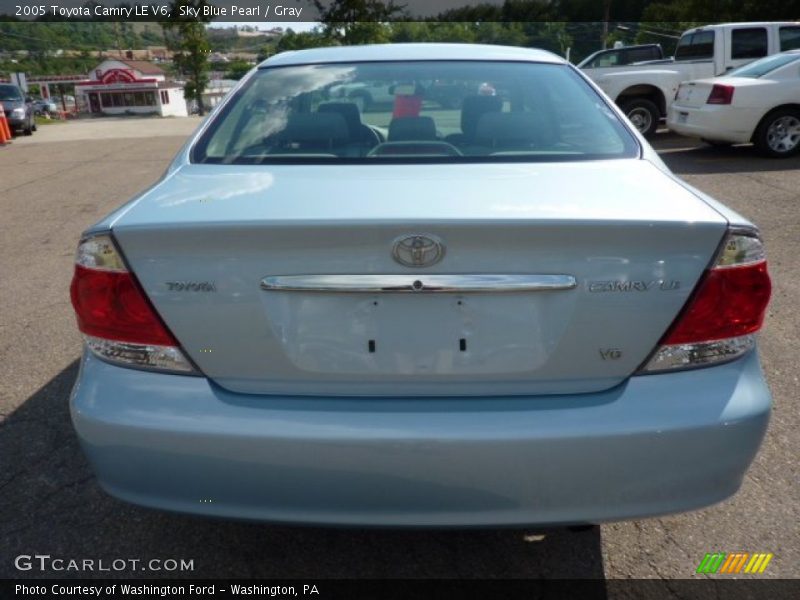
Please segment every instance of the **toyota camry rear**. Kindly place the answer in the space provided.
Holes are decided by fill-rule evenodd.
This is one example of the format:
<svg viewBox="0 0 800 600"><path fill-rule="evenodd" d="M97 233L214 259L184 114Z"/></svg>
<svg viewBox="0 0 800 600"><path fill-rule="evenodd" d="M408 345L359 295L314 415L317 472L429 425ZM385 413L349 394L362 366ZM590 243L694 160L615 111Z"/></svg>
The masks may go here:
<svg viewBox="0 0 800 600"><path fill-rule="evenodd" d="M160 181L88 230L79 244L71 295L86 348L70 405L76 430L103 488L123 500L168 510L272 521L358 525L457 526L600 522L695 509L735 493L765 434L771 402L755 348L771 291L764 250L757 228L737 214L675 178L608 99L572 66L547 52L503 47L416 44L310 50L274 56L250 73L186 145ZM382 97L365 98L369 89L388 90Z"/></svg>

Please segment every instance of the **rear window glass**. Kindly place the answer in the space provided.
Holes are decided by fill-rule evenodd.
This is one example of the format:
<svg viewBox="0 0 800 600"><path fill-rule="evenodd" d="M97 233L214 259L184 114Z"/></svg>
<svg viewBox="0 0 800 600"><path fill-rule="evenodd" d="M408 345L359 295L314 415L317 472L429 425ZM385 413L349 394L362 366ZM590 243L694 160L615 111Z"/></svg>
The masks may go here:
<svg viewBox="0 0 800 600"><path fill-rule="evenodd" d="M782 51L800 49L800 27L781 27L779 31L780 49Z"/></svg>
<svg viewBox="0 0 800 600"><path fill-rule="evenodd" d="M620 51L615 51L601 54L584 67L589 68L595 68L619 66L620 64L624 64L623 56Z"/></svg>
<svg viewBox="0 0 800 600"><path fill-rule="evenodd" d="M732 44L731 55L732 59L736 59L759 58L767 55L768 51L767 46L767 32L765 28L748 28L746 29L736 29L732 31Z"/></svg>
<svg viewBox="0 0 800 600"><path fill-rule="evenodd" d="M568 66L538 63L459 61L338 63L265 68L257 72L218 114L193 149L192 158L195 162L233 164L258 164L276 162L410 162L565 161L638 156L639 147L633 136L595 91Z"/></svg>
<svg viewBox="0 0 800 600"><path fill-rule="evenodd" d="M788 54L776 54L748 64L728 72L725 76L734 77L738 77L759 78L777 69L786 65L800 60L800 54L796 53Z"/></svg>
<svg viewBox="0 0 800 600"><path fill-rule="evenodd" d="M636 62L654 60L662 58L662 54L657 47L647 47L643 48L627 48L611 50L600 53L594 58L585 61L578 66L581 68L594 68L620 66L628 65Z"/></svg>
<svg viewBox="0 0 800 600"><path fill-rule="evenodd" d="M678 43L675 54L675 60L692 60L709 59L713 58L714 44L714 31L700 31L682 36Z"/></svg>
<svg viewBox="0 0 800 600"><path fill-rule="evenodd" d="M662 57L658 49L654 47L644 48L632 49L627 51L626 61L629 63L652 60L658 59Z"/></svg>

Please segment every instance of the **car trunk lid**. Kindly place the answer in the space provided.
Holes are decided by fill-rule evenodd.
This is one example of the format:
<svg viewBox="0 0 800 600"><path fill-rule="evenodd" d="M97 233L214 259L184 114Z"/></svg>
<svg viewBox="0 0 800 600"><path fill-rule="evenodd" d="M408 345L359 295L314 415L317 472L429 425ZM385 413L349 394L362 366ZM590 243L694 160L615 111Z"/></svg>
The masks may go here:
<svg viewBox="0 0 800 600"><path fill-rule="evenodd" d="M165 179L115 219L112 229L130 265L153 304L194 362L216 383L233 391L268 394L358 395L485 395L575 393L601 390L622 382L645 360L685 302L724 234L726 222L719 214L646 160L589 161L585 162L458 165L258 166L188 165ZM396 242L416 239L440 241L444 255L430 267L407 266L392 256Z"/></svg>

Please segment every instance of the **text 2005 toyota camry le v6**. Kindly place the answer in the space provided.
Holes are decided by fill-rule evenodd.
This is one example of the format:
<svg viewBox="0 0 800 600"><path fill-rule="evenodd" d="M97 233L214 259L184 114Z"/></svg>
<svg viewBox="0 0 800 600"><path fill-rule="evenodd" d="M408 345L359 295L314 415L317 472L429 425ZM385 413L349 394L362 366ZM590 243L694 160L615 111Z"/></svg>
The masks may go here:
<svg viewBox="0 0 800 600"><path fill-rule="evenodd" d="M752 223L676 179L614 106L575 69L556 56L537 50L461 45L394 45L319 49L276 55L251 73L180 152L160 182L87 230L79 245L71 294L86 349L70 404L76 430L103 488L123 500L157 508L238 518L329 524L452 526L598 522L693 509L722 500L736 491L765 434L771 403L754 344L771 293L763 246ZM370 89L387 90L381 99L366 97Z"/></svg>

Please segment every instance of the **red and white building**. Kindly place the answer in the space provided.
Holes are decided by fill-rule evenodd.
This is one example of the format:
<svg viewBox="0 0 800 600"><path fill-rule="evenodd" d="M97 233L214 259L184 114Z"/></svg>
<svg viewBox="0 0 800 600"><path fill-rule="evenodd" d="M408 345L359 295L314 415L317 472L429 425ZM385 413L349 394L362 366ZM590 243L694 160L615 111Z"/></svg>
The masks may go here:
<svg viewBox="0 0 800 600"><path fill-rule="evenodd" d="M76 95L80 95L83 99L82 103L92 113L113 115L120 114L158 114L162 116L188 116L187 108L182 86L176 82L167 80L165 72L155 64L145 61L117 59L106 59L90 75L89 80L75 84Z"/></svg>

